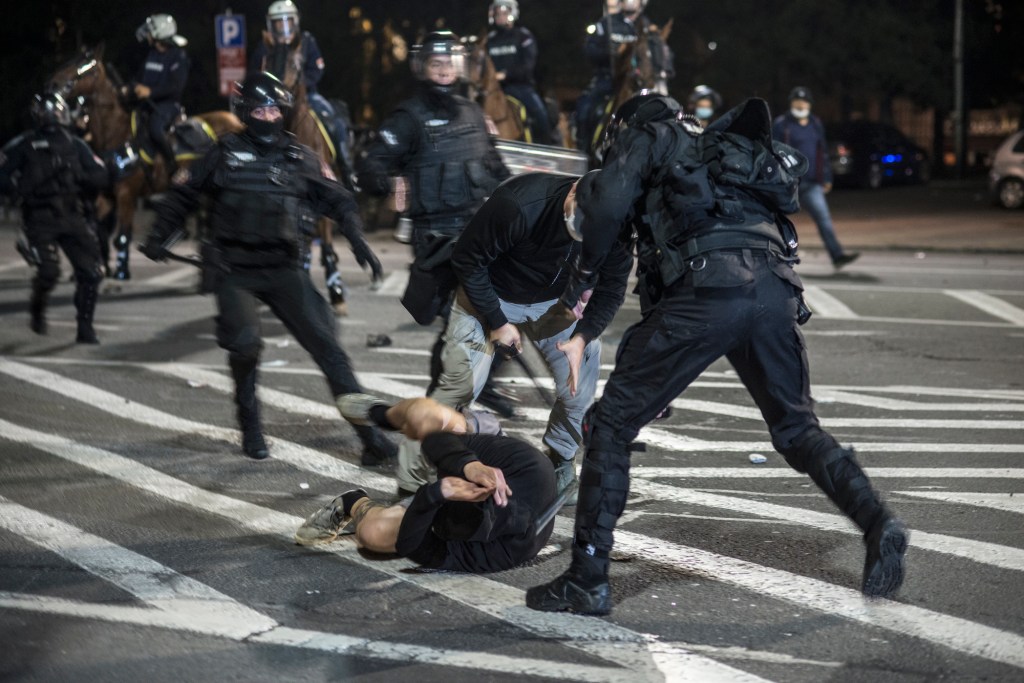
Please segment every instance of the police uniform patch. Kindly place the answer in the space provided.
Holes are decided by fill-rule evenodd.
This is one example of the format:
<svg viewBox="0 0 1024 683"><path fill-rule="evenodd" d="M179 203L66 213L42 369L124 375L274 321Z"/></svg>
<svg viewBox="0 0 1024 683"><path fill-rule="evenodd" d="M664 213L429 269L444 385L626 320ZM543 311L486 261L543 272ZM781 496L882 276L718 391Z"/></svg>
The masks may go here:
<svg viewBox="0 0 1024 683"><path fill-rule="evenodd" d="M285 170L277 166L271 166L267 173L268 179L273 183L280 186L284 186L288 183Z"/></svg>
<svg viewBox="0 0 1024 683"><path fill-rule="evenodd" d="M393 146L398 144L397 137L391 131L386 129L382 129L380 133L386 144Z"/></svg>
<svg viewBox="0 0 1024 683"><path fill-rule="evenodd" d="M184 185L191 179L191 175L187 167L180 167L172 177L171 182L175 185Z"/></svg>

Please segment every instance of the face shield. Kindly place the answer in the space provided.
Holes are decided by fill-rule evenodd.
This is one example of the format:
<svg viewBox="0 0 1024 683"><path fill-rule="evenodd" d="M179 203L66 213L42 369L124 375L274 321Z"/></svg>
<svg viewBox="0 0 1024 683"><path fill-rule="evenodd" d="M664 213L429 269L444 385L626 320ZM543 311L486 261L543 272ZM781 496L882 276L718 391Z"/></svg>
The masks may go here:
<svg viewBox="0 0 1024 683"><path fill-rule="evenodd" d="M299 34L299 17L295 14L285 14L281 15L269 15L267 18L267 27L275 42L279 44L289 44Z"/></svg>

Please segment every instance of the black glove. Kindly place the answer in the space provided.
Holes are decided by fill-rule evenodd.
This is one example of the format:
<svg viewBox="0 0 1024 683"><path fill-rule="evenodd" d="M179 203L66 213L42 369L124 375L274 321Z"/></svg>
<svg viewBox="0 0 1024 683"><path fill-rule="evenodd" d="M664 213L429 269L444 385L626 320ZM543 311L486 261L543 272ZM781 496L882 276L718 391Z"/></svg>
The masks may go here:
<svg viewBox="0 0 1024 683"><path fill-rule="evenodd" d="M138 244L138 250L149 259L154 261L161 262L166 260L167 251L162 243L152 240Z"/></svg>
<svg viewBox="0 0 1024 683"><path fill-rule="evenodd" d="M567 308L571 310L575 308L579 303L581 297L585 291L592 289L596 286L598 280L597 271L580 270L578 261L571 264L568 281L565 289L559 300Z"/></svg>
<svg viewBox="0 0 1024 683"><path fill-rule="evenodd" d="M359 266L365 269L369 267L372 273L372 277L375 282L383 279L383 269L381 263L364 238L360 235L348 238L351 244L352 251Z"/></svg>

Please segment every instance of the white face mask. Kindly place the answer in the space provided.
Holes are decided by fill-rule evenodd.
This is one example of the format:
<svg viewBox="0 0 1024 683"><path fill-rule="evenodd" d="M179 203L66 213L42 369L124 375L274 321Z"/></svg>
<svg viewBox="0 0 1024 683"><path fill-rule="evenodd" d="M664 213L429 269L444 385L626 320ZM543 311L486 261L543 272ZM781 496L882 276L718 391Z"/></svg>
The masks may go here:
<svg viewBox="0 0 1024 683"><path fill-rule="evenodd" d="M810 108L805 108L791 107L791 113L795 118L800 119L807 118L810 114Z"/></svg>
<svg viewBox="0 0 1024 683"><path fill-rule="evenodd" d="M711 118L714 112L713 108L709 107L696 107L695 112L696 116L700 119L706 120Z"/></svg>

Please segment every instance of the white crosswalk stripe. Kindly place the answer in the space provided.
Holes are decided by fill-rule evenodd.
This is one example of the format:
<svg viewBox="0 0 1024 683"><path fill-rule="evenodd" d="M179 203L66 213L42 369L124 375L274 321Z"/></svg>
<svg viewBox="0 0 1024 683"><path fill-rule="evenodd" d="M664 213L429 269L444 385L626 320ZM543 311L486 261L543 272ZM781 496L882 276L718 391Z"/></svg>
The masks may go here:
<svg viewBox="0 0 1024 683"><path fill-rule="evenodd" d="M97 537L77 533L69 525L0 498L0 525L89 568L152 605L171 605L160 618L143 608L100 605L0 591L0 607L184 630L190 629L180 610L209 599L226 609L191 625L192 631L253 642L294 646L396 661L413 660L447 666L579 680L705 680L752 681L761 679L708 658L716 652L689 651L682 645L659 644L609 622L530 612L522 607L522 590L485 577L408 573L409 562L366 560L345 542L326 549L344 560L445 597L540 636L557 637L567 645L608 661L610 666L573 665L526 658L499 658L485 665L469 653L289 628L226 596L203 598L207 586L182 583L179 594L166 592L150 578L172 570ZM1024 669L1024 636L917 606L887 601L865 602L858 591L778 569L670 542L630 530L627 525L616 532L617 547L622 552L787 603L925 641L968 655ZM280 541L289 537L302 519L201 489L111 452L0 420L0 437L40 449L178 505L208 513ZM635 467L631 492L641 500L731 511L753 519L774 520L847 536L858 532L841 516L764 501L757 493L681 487L679 479L783 480L806 477L783 467ZM1020 430L1024 423L998 414L1020 412L1024 392L961 390L962 403L921 401L921 387L834 387L817 388L818 399L882 411L923 410L975 412L995 419L906 419L834 417L826 426L912 429L930 433L942 429ZM32 364L0 357L0 373L127 421L237 445L237 431L179 417ZM890 494L933 504L959 504L1012 513L1024 511L1011 494L908 489L909 480L975 479L996 482L1024 478L1023 469L990 467L904 467L887 464L867 469L874 479L906 480ZM1001 571L1024 572L1024 550L966 538L915 530L911 536L916 560L924 552ZM273 457L297 469L380 491L391 491L394 480L297 443L271 437ZM1024 453L1024 445L1009 433L1003 443L963 443L955 441L874 441L856 445L864 453ZM767 441L714 441L692 437L678 427L658 425L640 435L651 446L685 452L772 452ZM220 368L179 363L134 363L166 381L191 380L219 393L231 392L233 384ZM332 404L261 386L261 398L268 407L342 425ZM423 395L424 375L361 372L360 380L371 391L397 397ZM744 394L737 394L738 405L724 400L678 399L675 408L747 421L760 419ZM524 406L525 420L509 430L536 436L547 417L547 409ZM263 375L320 374L315 369L267 368ZM564 539L572 534L571 522L560 517L557 532ZM133 572L114 577L112 569L122 559ZM626 645L610 656L604 643L610 640ZM870 394L902 394L915 398L877 399ZM930 396L953 398L955 390L935 390ZM64 547L63 538L79 535L78 545ZM254 628L262 618L272 625L264 632ZM834 663L808 660L806 666L830 666ZM727 381L705 385L739 388ZM52 364L81 362L67 358Z"/></svg>

